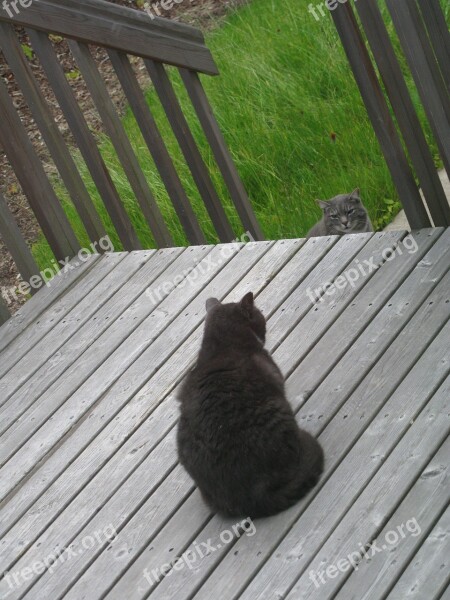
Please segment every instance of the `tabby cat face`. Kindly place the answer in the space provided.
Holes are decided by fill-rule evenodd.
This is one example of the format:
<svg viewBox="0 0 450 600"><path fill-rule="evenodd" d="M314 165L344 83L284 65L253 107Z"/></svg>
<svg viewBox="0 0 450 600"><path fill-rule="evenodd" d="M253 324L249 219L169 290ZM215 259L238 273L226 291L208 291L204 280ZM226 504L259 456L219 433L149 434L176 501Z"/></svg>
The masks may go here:
<svg viewBox="0 0 450 600"><path fill-rule="evenodd" d="M263 315L254 304L253 292L249 292L244 296L240 302L223 304L217 298L210 298L206 301L207 321L208 324L213 324L218 327L225 327L229 328L238 325L249 325L257 337L264 343L266 332L266 321Z"/></svg>
<svg viewBox="0 0 450 600"><path fill-rule="evenodd" d="M359 194L359 189L355 189L351 194L341 194L328 201L317 200L324 213L324 219L328 229L340 234L350 233L355 230L363 228L367 220L367 213L361 202Z"/></svg>

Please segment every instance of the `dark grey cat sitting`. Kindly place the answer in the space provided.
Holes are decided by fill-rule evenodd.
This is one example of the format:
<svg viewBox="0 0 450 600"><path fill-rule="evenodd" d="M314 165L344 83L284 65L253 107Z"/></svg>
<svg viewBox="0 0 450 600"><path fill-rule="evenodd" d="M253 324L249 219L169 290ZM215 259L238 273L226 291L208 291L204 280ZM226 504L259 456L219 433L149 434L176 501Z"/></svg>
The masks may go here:
<svg viewBox="0 0 450 600"><path fill-rule="evenodd" d="M292 409L285 396L283 375L265 348L266 319L254 305L253 295L250 291L239 303L222 304L213 297L206 302L207 315L203 339L196 366L188 374L178 395L181 405L181 415L178 428L178 450L180 461L197 484L206 502L214 509L229 516L264 517L283 511L303 497L318 481L323 469L323 451L315 438L298 427Z"/></svg>
<svg viewBox="0 0 450 600"><path fill-rule="evenodd" d="M307 233L307 238L328 235L341 235L353 233L361 233L373 231L373 227L367 212L361 201L358 187L350 194L342 194L335 197L328 201L317 200L317 202L323 211L323 218Z"/></svg>

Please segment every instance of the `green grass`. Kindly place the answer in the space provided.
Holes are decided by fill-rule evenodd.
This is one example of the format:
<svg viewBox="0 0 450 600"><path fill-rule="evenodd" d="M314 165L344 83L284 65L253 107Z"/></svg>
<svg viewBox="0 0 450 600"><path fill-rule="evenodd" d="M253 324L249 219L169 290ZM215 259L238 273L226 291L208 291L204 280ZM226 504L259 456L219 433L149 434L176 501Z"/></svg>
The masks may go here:
<svg viewBox="0 0 450 600"><path fill-rule="evenodd" d="M223 26L207 34L207 43L219 67L221 77L202 77L203 82L218 120L266 237L272 239L300 237L321 217L314 199L324 199L360 187L363 199L376 226L382 227L399 208L396 192L334 26L329 15L317 22L307 10L308 0L255 0L229 16ZM147 178L177 244L187 244L186 239L130 110L127 110L123 121ZM154 91L150 90L146 96L209 242L216 242L217 238ZM132 192L109 140L102 138L100 148L111 171L113 179L144 245L154 246L153 239L141 217ZM172 78L205 160L211 167L214 181L237 233L243 232L178 76L174 71ZM116 249L121 248L82 159L77 157L83 177L103 219ZM56 187L81 242L87 244L87 236L61 185L56 181ZM51 255L45 240L40 240L33 249L40 266L48 263Z"/></svg>

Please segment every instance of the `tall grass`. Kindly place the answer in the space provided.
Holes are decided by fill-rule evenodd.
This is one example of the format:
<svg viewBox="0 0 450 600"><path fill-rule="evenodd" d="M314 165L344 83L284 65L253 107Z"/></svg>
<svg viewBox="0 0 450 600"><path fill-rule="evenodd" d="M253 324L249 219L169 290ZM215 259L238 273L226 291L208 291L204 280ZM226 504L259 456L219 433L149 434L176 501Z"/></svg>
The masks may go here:
<svg viewBox="0 0 450 600"><path fill-rule="evenodd" d="M317 22L308 11L309 0L253 0L227 18L223 25L207 35L207 43L219 67L220 77L203 77L203 82L218 120L266 237L272 239L303 236L321 215L314 199L325 199L358 187L375 225L381 228L398 207L396 192L334 26L329 15ZM123 122L150 185L177 244L187 244L186 239L131 112L127 109ZM147 94L148 102L164 137L195 211L210 242L216 242L217 238L155 93L150 89ZM142 219L131 189L109 140L101 138L100 149L111 171L113 179L144 245L154 246L152 237ZM178 76L175 71L171 77L206 162L211 166L212 174L229 216L239 235L242 229ZM116 248L121 247L82 160L76 156L82 174ZM87 244L86 234L65 192L57 181L56 187L82 244ZM45 265L50 255L45 241L40 240L33 250L40 264Z"/></svg>

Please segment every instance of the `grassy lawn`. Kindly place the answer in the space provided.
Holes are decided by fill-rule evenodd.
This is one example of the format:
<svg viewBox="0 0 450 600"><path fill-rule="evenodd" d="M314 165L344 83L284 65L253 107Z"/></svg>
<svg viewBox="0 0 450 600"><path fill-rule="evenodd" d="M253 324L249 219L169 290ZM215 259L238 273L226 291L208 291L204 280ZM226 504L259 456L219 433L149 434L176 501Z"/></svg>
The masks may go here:
<svg viewBox="0 0 450 600"><path fill-rule="evenodd" d="M229 16L223 26L209 33L206 39L220 70L220 77L202 77L205 87L266 237L271 239L302 237L321 215L313 199L324 199L360 187L363 199L377 228L381 228L399 207L395 190L330 16L316 21L307 9L309 0L253 0L250 4ZM132 114L129 110L124 117L124 123L150 185L178 245L186 244L186 240ZM217 242L216 236L155 94L150 90L147 95L153 113L166 140L188 194L210 242ZM144 246L154 246L153 239L140 217L138 206L110 142L105 138L99 145ZM213 177L238 235L242 230L177 74L173 72L173 81L206 161L213 168ZM78 159L83 176L105 222L116 249L121 249L83 162ZM63 189L55 184L82 243L88 244L84 230ZM45 266L51 254L43 240L33 248L40 265Z"/></svg>

